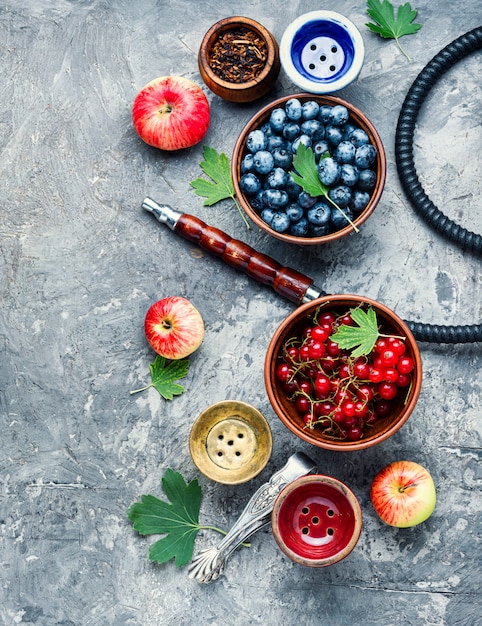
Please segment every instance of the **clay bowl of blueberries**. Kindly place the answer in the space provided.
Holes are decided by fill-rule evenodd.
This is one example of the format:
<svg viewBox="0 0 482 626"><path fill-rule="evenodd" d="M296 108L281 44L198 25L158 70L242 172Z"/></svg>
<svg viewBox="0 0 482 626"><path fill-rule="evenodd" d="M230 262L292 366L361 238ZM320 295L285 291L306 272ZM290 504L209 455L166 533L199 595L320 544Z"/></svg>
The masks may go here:
<svg viewBox="0 0 482 626"><path fill-rule="evenodd" d="M329 295L307 303L294 310L280 325L270 341L265 359L264 374L266 389L272 407L283 424L301 439L315 446L334 451L350 451L366 449L384 441L393 435L406 423L417 403L422 383L422 366L419 348L410 330L402 319L386 306L374 300L356 295Z"/></svg>
<svg viewBox="0 0 482 626"><path fill-rule="evenodd" d="M234 148L231 164L235 191L240 204L249 218L262 229L279 240L300 245L323 244L359 232L359 228L372 214L382 195L386 177L386 156L379 134L364 113L351 104L335 96L316 95L309 93L299 93L280 98L260 110L248 123L238 138Z"/></svg>

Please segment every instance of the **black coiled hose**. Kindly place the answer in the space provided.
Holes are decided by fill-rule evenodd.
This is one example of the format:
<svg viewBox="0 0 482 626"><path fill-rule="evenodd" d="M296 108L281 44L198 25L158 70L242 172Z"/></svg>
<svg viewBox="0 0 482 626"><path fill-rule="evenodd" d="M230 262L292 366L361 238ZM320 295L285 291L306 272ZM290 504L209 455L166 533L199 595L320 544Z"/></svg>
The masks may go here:
<svg viewBox="0 0 482 626"><path fill-rule="evenodd" d="M414 131L420 109L430 91L443 74L459 61L475 51L482 49L482 27L477 27L456 39L439 52L421 71L408 92L401 109L396 129L395 152L397 168L402 187L410 202L419 215L435 230L464 250L477 254L482 254L482 236L466 230L445 216L435 205L426 194L419 180L414 163L413 150ZM482 324L450 326L433 325L408 321L407 324L418 341L437 343L473 343L482 341Z"/></svg>

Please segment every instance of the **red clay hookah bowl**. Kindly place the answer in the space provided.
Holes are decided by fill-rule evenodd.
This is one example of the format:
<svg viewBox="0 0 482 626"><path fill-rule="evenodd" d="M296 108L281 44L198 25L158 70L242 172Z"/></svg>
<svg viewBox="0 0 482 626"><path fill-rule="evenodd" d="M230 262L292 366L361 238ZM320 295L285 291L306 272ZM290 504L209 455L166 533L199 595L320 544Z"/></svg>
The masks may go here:
<svg viewBox="0 0 482 626"><path fill-rule="evenodd" d="M288 484L277 497L272 513L272 529L275 540L282 552L295 562L302 565L313 567L326 567L344 559L356 547L362 528L362 512L357 498L346 485L332 477L321 474L304 476Z"/></svg>

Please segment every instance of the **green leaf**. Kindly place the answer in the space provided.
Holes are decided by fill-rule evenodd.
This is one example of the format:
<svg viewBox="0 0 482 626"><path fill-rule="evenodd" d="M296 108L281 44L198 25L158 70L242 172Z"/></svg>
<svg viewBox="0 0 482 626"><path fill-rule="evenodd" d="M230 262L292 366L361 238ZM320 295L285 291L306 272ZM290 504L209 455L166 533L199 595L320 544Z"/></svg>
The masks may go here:
<svg viewBox="0 0 482 626"><path fill-rule="evenodd" d="M293 164L295 171L290 172L293 180L298 184L312 197L323 196L327 196L328 192L328 188L322 184L318 176L315 155L312 149L301 143L293 157Z"/></svg>
<svg viewBox="0 0 482 626"><path fill-rule="evenodd" d="M248 223L236 198L231 172L230 162L225 153L218 153L215 149L204 145L203 154L205 160L200 163L201 170L212 180L198 178L189 184L194 188L196 194L207 199L203 203L204 206L211 206L220 201L231 198L237 207L248 229L251 228Z"/></svg>
<svg viewBox="0 0 482 626"><path fill-rule="evenodd" d="M210 206L224 199L233 198L235 193L231 175L229 158L223 153L219 154L214 148L204 146L203 154L205 161L201 162L200 166L204 173L211 178L211 181L199 178L190 183L195 190L196 194L206 198L203 205Z"/></svg>
<svg viewBox="0 0 482 626"><path fill-rule="evenodd" d="M202 527L198 523L202 494L196 478L187 485L181 474L168 468L162 479L163 490L170 501L170 504L151 495L143 495L140 502L135 503L127 510L127 515L136 530L142 535L165 534L166 536L154 543L149 549L149 560L160 563L164 563L174 558L176 566L181 567L190 561L192 557L196 535Z"/></svg>
<svg viewBox="0 0 482 626"><path fill-rule="evenodd" d="M150 369L152 382L148 385L142 388L131 391L130 394L141 392L153 387L158 391L161 396L167 400L172 400L175 395L181 395L185 390L183 386L175 382L175 381L185 377L188 373L189 363L187 359L179 360L174 360L169 362L163 357L158 355L153 363L149 365Z"/></svg>
<svg viewBox="0 0 482 626"><path fill-rule="evenodd" d="M315 155L311 147L307 147L301 143L293 157L293 166L295 171L291 171L290 173L294 181L302 187L310 196L315 197L323 196L338 210L340 211L347 221L351 225L355 232L359 232L359 230L340 207L328 196L329 189L319 180Z"/></svg>
<svg viewBox="0 0 482 626"><path fill-rule="evenodd" d="M366 312L360 308L350 309L350 315L357 326L340 325L335 333L329 338L337 343L341 349L348 349L357 348L350 353L353 358L369 354L372 350L379 336L378 324L375 310L369 306Z"/></svg>
<svg viewBox="0 0 482 626"><path fill-rule="evenodd" d="M398 7L396 19L393 5L387 0L367 0L367 14L373 19L375 23L369 22L365 24L369 30L380 35L381 37L394 39L404 55L410 60L410 58L400 44L399 38L405 35L415 34L423 25L413 22L417 13L408 2Z"/></svg>

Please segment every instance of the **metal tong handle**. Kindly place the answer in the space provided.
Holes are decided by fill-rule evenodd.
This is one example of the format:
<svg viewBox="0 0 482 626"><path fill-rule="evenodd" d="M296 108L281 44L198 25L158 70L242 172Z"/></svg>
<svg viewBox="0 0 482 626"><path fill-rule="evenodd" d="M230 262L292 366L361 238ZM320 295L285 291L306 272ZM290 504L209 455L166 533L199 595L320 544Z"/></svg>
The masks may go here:
<svg viewBox="0 0 482 626"><path fill-rule="evenodd" d="M304 453L298 452L289 458L285 466L271 477L269 481L261 486L251 498L237 521L220 543L216 546L202 550L193 560L189 567L189 577L204 583L208 583L218 578L223 571L228 557L252 534L260 528L269 523L272 510L276 499L281 490L289 483L297 478L307 474L316 469L315 463Z"/></svg>

